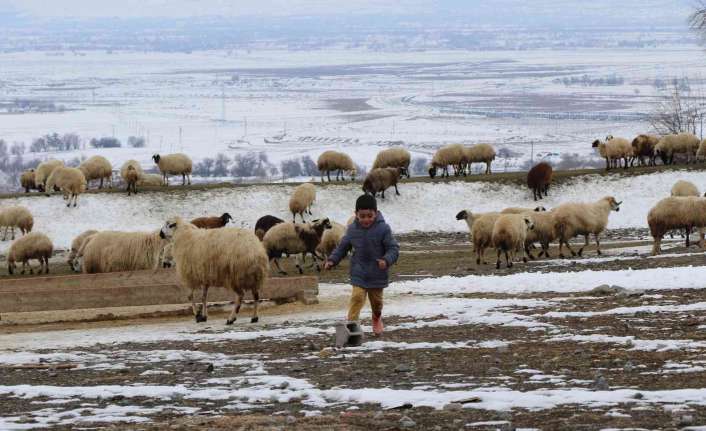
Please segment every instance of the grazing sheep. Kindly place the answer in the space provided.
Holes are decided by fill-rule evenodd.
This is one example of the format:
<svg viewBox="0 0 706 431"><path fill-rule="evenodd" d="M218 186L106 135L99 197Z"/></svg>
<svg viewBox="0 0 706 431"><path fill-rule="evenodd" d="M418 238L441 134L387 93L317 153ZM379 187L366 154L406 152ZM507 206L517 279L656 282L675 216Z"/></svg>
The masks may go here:
<svg viewBox="0 0 706 431"><path fill-rule="evenodd" d="M158 154L154 154L152 158L157 165L162 175L164 185L168 185L168 175L182 175L182 186L186 185L187 179L190 186L190 178L192 171L192 160L187 155L179 153L162 156Z"/></svg>
<svg viewBox="0 0 706 431"><path fill-rule="evenodd" d="M483 259L485 254L485 250L492 245L492 233L494 225L497 219L501 214L497 212L492 212L479 214L475 214L468 210L461 210L456 216L456 220L464 220L467 224L469 228L469 236L476 254L476 264L488 264Z"/></svg>
<svg viewBox="0 0 706 431"><path fill-rule="evenodd" d="M519 214L527 212L545 212L546 208L542 206L538 206L534 208L513 207L509 207L504 209L499 213L504 214Z"/></svg>
<svg viewBox="0 0 706 431"><path fill-rule="evenodd" d="M337 171L336 180L344 180L344 173L349 172L351 176L351 181L354 181L356 172L356 167L351 158L346 154L341 152L328 150L322 153L317 160L317 168L321 175L321 182L324 183L324 172L326 175L329 182L331 182L330 173L332 171Z"/></svg>
<svg viewBox="0 0 706 431"><path fill-rule="evenodd" d="M13 275L16 268L16 262L22 262L22 269L21 274L25 274L25 269L28 265L30 274L34 274L28 260L35 259L39 260L40 265L38 274L42 274L42 268L45 268L45 273L49 274L49 260L53 251L53 245L50 239L44 233L34 232L24 236L16 241L11 245L7 255L8 269L9 274Z"/></svg>
<svg viewBox="0 0 706 431"><path fill-rule="evenodd" d="M382 196L382 199L385 199L385 190L390 187L394 186L396 195L400 196L398 189L397 184L402 174L402 168L380 168L378 169L372 169L365 178L362 189L365 193L369 193L375 196L381 192Z"/></svg>
<svg viewBox="0 0 706 431"><path fill-rule="evenodd" d="M592 148L598 148L600 155L606 159L606 170L609 170L611 167L619 167L621 158L624 162L624 168L627 169L630 160L633 156L633 151L631 142L624 138L615 138L609 135L604 142L600 140L595 140L592 144ZM614 163L617 162L617 166Z"/></svg>
<svg viewBox="0 0 706 431"><path fill-rule="evenodd" d="M310 223L303 224L287 223L280 223L270 229L265 235L263 239L263 244L267 253L269 260L273 261L280 274L286 275L286 272L281 269L278 260L283 254L294 255L299 255L296 266L300 274L303 274L303 266L307 254L312 254L317 271L321 271L317 260L326 258L317 255L316 250L320 243L323 236L324 230L332 228L328 218L320 220L314 220Z"/></svg>
<svg viewBox="0 0 706 431"><path fill-rule="evenodd" d="M649 166L655 166L655 147L659 141L659 137L652 135L640 134L633 140L631 144L633 148L633 155L637 158L639 165L643 166L646 164ZM647 162L643 159L647 156Z"/></svg>
<svg viewBox="0 0 706 431"><path fill-rule="evenodd" d="M438 149L434 155L431 162L431 166L429 169L429 174L432 179L437 175L438 168L443 170L440 178L449 177L448 166L450 165L454 167L454 173L456 177L461 174L466 157L464 153L464 146L460 144L449 144Z"/></svg>
<svg viewBox="0 0 706 431"><path fill-rule="evenodd" d="M98 232L97 230L86 230L73 239L71 245L70 252L68 257L67 262L73 272L80 272L80 269L78 268L76 260L78 256L79 251L82 247L85 242Z"/></svg>
<svg viewBox="0 0 706 431"><path fill-rule="evenodd" d="M60 167L64 167L64 162L59 160L47 160L47 161L40 163L37 167L35 171L35 184L37 188L40 192L45 192L46 181L54 170Z"/></svg>
<svg viewBox="0 0 706 431"><path fill-rule="evenodd" d="M150 174L144 173L146 174L141 175L138 181L137 185L141 187L146 187L144 186L153 187L158 187L163 186L163 177L159 174Z"/></svg>
<svg viewBox="0 0 706 431"><path fill-rule="evenodd" d="M206 229L211 229L222 228L232 219L231 215L227 213L223 213L221 216L201 217L193 219L190 223L199 228Z"/></svg>
<svg viewBox="0 0 706 431"><path fill-rule="evenodd" d="M607 226L609 215L611 211L619 211L621 202L616 201L614 197L609 196L592 203L568 203L560 205L552 210L554 213L559 241L559 255L563 258L562 248L564 243L574 257L576 254L570 246L569 241L572 238L579 235L585 236L585 244L578 250L578 255L581 256L584 248L588 245L590 233L594 235L597 247L597 254L601 256L599 236Z"/></svg>
<svg viewBox="0 0 706 431"><path fill-rule="evenodd" d="M105 157L96 155L91 157L80 164L78 168L82 171L89 186L91 180L100 180L99 189L103 188L104 178L110 183L110 187L112 187L112 167L109 161Z"/></svg>
<svg viewBox="0 0 706 431"><path fill-rule="evenodd" d="M153 269L166 242L160 237L159 232L131 232L101 231L84 241L83 248L79 250L77 257L81 265L83 273L101 273Z"/></svg>
<svg viewBox="0 0 706 431"><path fill-rule="evenodd" d="M471 174L471 167L472 163L485 163L486 167L485 174L491 174L491 164L494 160L496 156L496 151L490 144L478 144L463 148L464 160L464 168L467 167L468 173Z"/></svg>
<svg viewBox="0 0 706 431"><path fill-rule="evenodd" d="M23 172L20 178L21 187L25 189L25 193L29 193L31 189L36 189L35 178L35 169L30 169Z"/></svg>
<svg viewBox="0 0 706 431"><path fill-rule="evenodd" d="M497 252L496 269L499 269L501 264L501 254L504 253L506 261L506 268L512 267L516 252L521 250L523 253L523 262L527 262L527 258L525 245L527 236L527 231L533 229L534 227L531 217L525 214L502 214L497 218L492 231L492 242Z"/></svg>
<svg viewBox="0 0 706 431"><path fill-rule="evenodd" d="M675 154L686 154L687 163L690 163L694 159L700 143L699 139L694 134L688 133L682 133L663 136L655 146L654 149L655 156L659 156L664 165L673 164Z"/></svg>
<svg viewBox="0 0 706 431"><path fill-rule="evenodd" d="M180 283L191 291L192 308L196 322L207 322L207 295L209 287L221 286L234 292L235 296L233 309L226 322L227 325L233 324L241 307L242 301L246 291L251 291L254 302L254 307L251 322L258 322L258 307L260 299L260 293L267 279L268 259L262 244L251 231L235 228L225 228L218 230L203 230L183 221L179 217L167 221L160 231L160 237L172 240L172 252L176 265L176 270ZM202 287L201 307L197 310L194 291Z"/></svg>
<svg viewBox="0 0 706 431"><path fill-rule="evenodd" d="M139 180L139 174L137 170L131 165L129 165L126 172L125 179L127 184L127 188L128 196L132 194L137 194L137 183Z"/></svg>
<svg viewBox="0 0 706 431"><path fill-rule="evenodd" d="M692 183L688 181L680 180L673 185L671 192L671 197L701 196L700 195L698 188Z"/></svg>
<svg viewBox="0 0 706 431"><path fill-rule="evenodd" d="M376 157L372 167L372 169L385 168L389 167L396 168L401 168L401 174L410 178L409 168L411 161L411 156L410 152L403 148L391 148L379 152Z"/></svg>
<svg viewBox="0 0 706 431"><path fill-rule="evenodd" d="M295 222L297 213L301 216L302 222L305 222L304 217L304 213L308 211L308 215L312 215L311 208L316 198L316 190L314 185L309 183L305 183L296 187L289 201L289 208L293 215L293 222Z"/></svg>
<svg viewBox="0 0 706 431"><path fill-rule="evenodd" d="M22 206L13 206L0 209L0 228L4 227L5 228L2 239L4 242L7 237L8 230L11 230L11 239L15 240L15 228L19 228L23 235L30 233L32 230L34 222L31 212L26 208Z"/></svg>
<svg viewBox="0 0 706 431"><path fill-rule="evenodd" d="M647 220L650 231L654 239L652 251L652 255L658 255L661 251L661 240L668 231L675 229L686 229L687 239L693 228L706 228L706 198L700 197L689 196L687 197L670 197L660 200L648 213ZM701 240L703 246L703 236Z"/></svg>
<svg viewBox="0 0 706 431"><path fill-rule="evenodd" d="M543 192L545 197L548 196L548 189L551 183L553 175L553 169L547 162L541 162L540 163L531 168L528 173L527 180L528 187L533 191L534 200L537 201L537 195L541 200Z"/></svg>
<svg viewBox="0 0 706 431"><path fill-rule="evenodd" d="M543 253L548 259L550 256L548 252L549 244L557 239L558 235L556 227L556 221L554 211L534 212L525 213L531 217L534 227L534 228L528 231L527 234L525 246L525 251L532 260L534 258L529 249L535 242L539 242L541 246L541 250L537 257L542 257Z"/></svg>
<svg viewBox="0 0 706 431"><path fill-rule="evenodd" d="M265 215L258 219L255 225L255 234L261 242L265 235L272 227L276 225L284 222L285 221L275 216L269 215Z"/></svg>
<svg viewBox="0 0 706 431"><path fill-rule="evenodd" d="M324 258L330 255L337 246L338 246L346 232L348 226L343 226L342 224L335 222L331 222L331 228L324 231L321 241L316 250Z"/></svg>
<svg viewBox="0 0 706 431"><path fill-rule="evenodd" d="M76 208L78 195L86 191L86 180L82 171L76 168L60 167L53 171L47 180L46 184L47 196L49 196L52 189L57 188L62 192L65 200L68 200L67 207L71 207L72 199Z"/></svg>

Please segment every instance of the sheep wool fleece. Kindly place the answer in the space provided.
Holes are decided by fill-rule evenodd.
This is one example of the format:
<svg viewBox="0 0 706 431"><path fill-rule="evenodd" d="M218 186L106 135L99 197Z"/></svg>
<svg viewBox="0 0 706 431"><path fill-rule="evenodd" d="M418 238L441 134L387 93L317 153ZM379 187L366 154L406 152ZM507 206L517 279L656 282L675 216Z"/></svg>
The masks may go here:
<svg viewBox="0 0 706 431"><path fill-rule="evenodd" d="M353 251L350 264L350 276L352 285L367 289L386 288L389 281L389 268L397 261L399 254L399 246L392 234L390 226L386 223L381 212L378 212L375 220L369 228L362 227L357 220L352 223L338 246L329 257L330 261L337 265L352 247ZM387 269L381 270L378 266L377 259L384 259L387 263Z"/></svg>

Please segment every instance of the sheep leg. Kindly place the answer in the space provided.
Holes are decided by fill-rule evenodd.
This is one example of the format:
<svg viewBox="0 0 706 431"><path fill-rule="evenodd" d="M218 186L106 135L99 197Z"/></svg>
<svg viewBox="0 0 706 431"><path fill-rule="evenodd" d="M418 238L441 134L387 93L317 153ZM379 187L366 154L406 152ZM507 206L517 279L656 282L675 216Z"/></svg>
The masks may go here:
<svg viewBox="0 0 706 431"><path fill-rule="evenodd" d="M690 239L691 227L686 227L685 232L686 241L686 245L685 245L687 248L690 247ZM14 235L13 238L14 240Z"/></svg>
<svg viewBox="0 0 706 431"><path fill-rule="evenodd" d="M237 315L239 312L242 304L243 292L238 290L239 289L234 289L235 298L233 302L233 308L226 322L226 325L232 325L237 319Z"/></svg>
<svg viewBox="0 0 706 431"><path fill-rule="evenodd" d="M252 290L253 300L253 314L251 319L251 323L257 323L259 320L258 312L258 308L260 300L259 295L259 291L258 289L254 289Z"/></svg>
<svg viewBox="0 0 706 431"><path fill-rule="evenodd" d="M297 259L296 267L298 270L300 275L303 274L303 267L305 259L305 253L301 253L303 254L298 255L296 259Z"/></svg>
<svg viewBox="0 0 706 431"><path fill-rule="evenodd" d="M182 186L186 185L186 176L183 172L182 175Z"/></svg>
<svg viewBox="0 0 706 431"><path fill-rule="evenodd" d="M513 265L512 259L510 258L510 254L507 249L504 251L506 263L506 268L511 268Z"/></svg>
<svg viewBox="0 0 706 431"><path fill-rule="evenodd" d="M102 189L103 185L103 178L100 178L99 189Z"/></svg>
<svg viewBox="0 0 706 431"><path fill-rule="evenodd" d="M208 303L207 298L209 286L203 286L202 291L201 308L199 313L196 317L197 323L202 322L206 322L208 317L207 304Z"/></svg>
<svg viewBox="0 0 706 431"><path fill-rule="evenodd" d="M331 172L327 170L326 173L327 177L329 182L331 182L330 173Z"/></svg>
<svg viewBox="0 0 706 431"><path fill-rule="evenodd" d="M597 233L594 234L596 244L597 246L597 255L602 255L602 253L600 249L600 245L599 234Z"/></svg>
<svg viewBox="0 0 706 431"><path fill-rule="evenodd" d="M580 248L578 252L578 256L582 256L582 253L585 247L587 247L589 243L589 234L585 234L587 235L584 235L585 239L585 241L584 245Z"/></svg>
<svg viewBox="0 0 706 431"><path fill-rule="evenodd" d="M382 199L385 199L385 190L382 190L381 195Z"/></svg>
<svg viewBox="0 0 706 431"><path fill-rule="evenodd" d="M528 256L531 260L535 260L535 257L534 257L529 249L530 245L531 244L527 243L524 248L525 256L524 261L526 262Z"/></svg>
<svg viewBox="0 0 706 431"><path fill-rule="evenodd" d="M502 252L501 249L497 249L497 256L496 265L496 269L500 269L501 263L501 256Z"/></svg>
<svg viewBox="0 0 706 431"><path fill-rule="evenodd" d="M287 272L283 271L280 266L279 262L277 258L273 258L272 260L274 263L277 270L280 275L287 275Z"/></svg>
<svg viewBox="0 0 706 431"><path fill-rule="evenodd" d="M400 196L400 194L398 190L397 184L395 184L394 187L395 187L395 191L397 196Z"/></svg>

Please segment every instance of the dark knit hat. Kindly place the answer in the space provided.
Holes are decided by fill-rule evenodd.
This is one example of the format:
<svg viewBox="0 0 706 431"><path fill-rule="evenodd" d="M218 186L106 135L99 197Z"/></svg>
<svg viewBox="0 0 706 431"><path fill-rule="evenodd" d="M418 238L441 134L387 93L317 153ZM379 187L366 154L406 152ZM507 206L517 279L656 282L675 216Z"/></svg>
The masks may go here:
<svg viewBox="0 0 706 431"><path fill-rule="evenodd" d="M375 197L371 195L367 194L363 194L357 198L355 208L356 212L360 210L373 210L377 211L377 203Z"/></svg>

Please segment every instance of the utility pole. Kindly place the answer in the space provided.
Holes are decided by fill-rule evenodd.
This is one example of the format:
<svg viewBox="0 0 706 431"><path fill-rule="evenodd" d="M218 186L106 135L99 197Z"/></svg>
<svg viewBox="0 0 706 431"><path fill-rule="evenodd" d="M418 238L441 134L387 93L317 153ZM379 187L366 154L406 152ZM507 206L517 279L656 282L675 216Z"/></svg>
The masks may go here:
<svg viewBox="0 0 706 431"><path fill-rule="evenodd" d="M531 164L535 163L533 161L533 141L531 141Z"/></svg>
<svg viewBox="0 0 706 431"><path fill-rule="evenodd" d="M182 138L182 128L183 127L179 126L179 143L180 151L183 151Z"/></svg>

